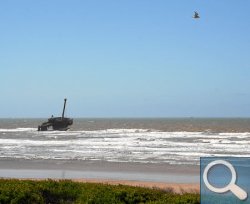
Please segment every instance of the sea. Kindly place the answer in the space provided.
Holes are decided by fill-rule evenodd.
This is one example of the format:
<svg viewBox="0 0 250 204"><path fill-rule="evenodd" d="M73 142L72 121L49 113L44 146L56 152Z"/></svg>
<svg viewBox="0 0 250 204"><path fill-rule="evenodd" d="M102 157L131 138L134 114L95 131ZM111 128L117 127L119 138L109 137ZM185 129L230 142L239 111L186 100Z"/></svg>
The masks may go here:
<svg viewBox="0 0 250 204"><path fill-rule="evenodd" d="M69 131L37 131L37 127L47 119L12 119L0 119L0 159L53 160L71 160L94 161L117 162L144 163L183 164L198 165L201 157L214 156L223 157L227 156L250 157L250 119L246 118L146 118L130 119L116 118L112 119L78 118L74 119L74 122Z"/></svg>

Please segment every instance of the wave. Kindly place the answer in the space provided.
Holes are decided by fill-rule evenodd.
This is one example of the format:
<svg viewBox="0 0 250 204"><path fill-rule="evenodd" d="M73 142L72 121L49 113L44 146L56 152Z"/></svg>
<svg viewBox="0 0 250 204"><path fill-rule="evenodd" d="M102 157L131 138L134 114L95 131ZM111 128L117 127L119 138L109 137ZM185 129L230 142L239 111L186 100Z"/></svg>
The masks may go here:
<svg viewBox="0 0 250 204"><path fill-rule="evenodd" d="M250 133L213 133L205 134L202 132L165 132L157 130L147 129L111 129L88 131L83 130L71 131L54 131L38 132L36 128L17 128L13 129L0 129L0 158L7 158L44 159L63 159L92 160L99 160L125 162L158 163L193 164L198 164L200 156L239 156L243 157L250 156Z"/></svg>
<svg viewBox="0 0 250 204"><path fill-rule="evenodd" d="M21 128L7 129L0 129L0 132L28 132L33 131L31 132L37 131L37 128L23 128L19 127Z"/></svg>

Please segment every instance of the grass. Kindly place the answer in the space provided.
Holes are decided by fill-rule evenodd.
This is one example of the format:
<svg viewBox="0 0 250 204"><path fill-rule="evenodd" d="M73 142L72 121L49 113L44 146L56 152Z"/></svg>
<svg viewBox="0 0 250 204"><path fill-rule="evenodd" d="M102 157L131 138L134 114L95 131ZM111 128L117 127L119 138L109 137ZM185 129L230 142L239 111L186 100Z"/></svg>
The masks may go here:
<svg viewBox="0 0 250 204"><path fill-rule="evenodd" d="M57 181L50 180L36 181L27 180L5 179L0 179L0 204L45 204L69 204L73 203L80 204L140 204L144 203L153 204L199 204L199 194L192 193L176 194L169 189L165 191L157 189L153 189L138 187L134 187L123 185L93 184L95 183L80 183L67 180Z"/></svg>

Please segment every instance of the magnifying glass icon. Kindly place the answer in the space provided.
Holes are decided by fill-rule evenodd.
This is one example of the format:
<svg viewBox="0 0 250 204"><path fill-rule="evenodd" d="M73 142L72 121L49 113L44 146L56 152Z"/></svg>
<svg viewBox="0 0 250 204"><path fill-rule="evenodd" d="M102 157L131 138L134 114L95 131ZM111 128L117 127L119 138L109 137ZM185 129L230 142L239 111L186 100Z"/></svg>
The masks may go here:
<svg viewBox="0 0 250 204"><path fill-rule="evenodd" d="M217 193L224 193L230 191L241 200L245 200L247 197L247 192L235 184L236 182L236 172L232 164L224 160L216 160L209 163L204 170L203 175L203 179L205 184L210 191ZM209 183L207 176L208 173L211 168L216 165L224 165L231 171L232 177L230 183L225 186L226 187L219 188L215 187Z"/></svg>

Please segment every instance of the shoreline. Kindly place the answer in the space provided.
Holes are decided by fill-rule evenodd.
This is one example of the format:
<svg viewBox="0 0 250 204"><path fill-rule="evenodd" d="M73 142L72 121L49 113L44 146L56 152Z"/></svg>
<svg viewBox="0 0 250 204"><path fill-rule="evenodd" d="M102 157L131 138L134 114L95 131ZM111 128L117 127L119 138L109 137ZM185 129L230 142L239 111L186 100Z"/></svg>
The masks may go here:
<svg viewBox="0 0 250 204"><path fill-rule="evenodd" d="M13 159L0 159L0 177L4 178L31 179L71 179L76 180L81 179L86 180L99 180L103 181L110 180L126 182L125 181L149 182L164 183L173 183L177 184L186 183L193 183L191 184L199 183L199 166L185 165L156 164L148 163L130 163L116 162L94 161L60 160L35 160Z"/></svg>
<svg viewBox="0 0 250 204"><path fill-rule="evenodd" d="M164 172L168 171L178 173L183 173L183 172L192 174L199 172L199 165L181 164L157 163L153 163L147 162L149 163L131 162L113 162L98 160L79 160L47 159L29 159L7 158L0 158L0 169L18 168L23 169L52 169L56 170L62 168L68 170L97 170L110 171L114 170L125 171L139 171L143 170L145 172ZM185 171L181 170L185 167Z"/></svg>

